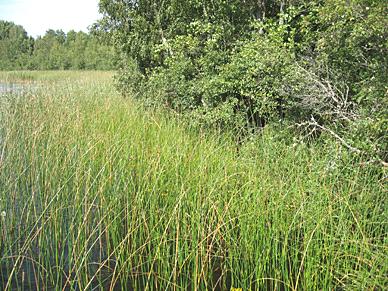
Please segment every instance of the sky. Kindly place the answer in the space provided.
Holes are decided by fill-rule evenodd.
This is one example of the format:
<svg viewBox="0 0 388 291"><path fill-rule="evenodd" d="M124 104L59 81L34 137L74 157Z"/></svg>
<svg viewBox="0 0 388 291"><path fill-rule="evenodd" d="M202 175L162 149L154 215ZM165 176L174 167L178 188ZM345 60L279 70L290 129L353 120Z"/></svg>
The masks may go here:
<svg viewBox="0 0 388 291"><path fill-rule="evenodd" d="M92 24L101 17L98 12L98 0L0 0L0 20L11 21L18 25L22 25L29 35L35 37L39 35L44 35L48 29L61 29L65 32L72 30L81 31L87 31L87 27Z"/></svg>

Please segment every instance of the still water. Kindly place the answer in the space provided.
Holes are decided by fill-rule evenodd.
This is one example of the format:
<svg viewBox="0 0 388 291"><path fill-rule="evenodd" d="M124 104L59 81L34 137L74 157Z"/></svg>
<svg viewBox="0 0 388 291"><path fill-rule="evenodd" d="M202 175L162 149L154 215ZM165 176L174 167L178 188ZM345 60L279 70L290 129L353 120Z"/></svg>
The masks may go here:
<svg viewBox="0 0 388 291"><path fill-rule="evenodd" d="M20 94L30 90L31 89L31 85L27 84L9 83L0 82L0 95L11 94Z"/></svg>

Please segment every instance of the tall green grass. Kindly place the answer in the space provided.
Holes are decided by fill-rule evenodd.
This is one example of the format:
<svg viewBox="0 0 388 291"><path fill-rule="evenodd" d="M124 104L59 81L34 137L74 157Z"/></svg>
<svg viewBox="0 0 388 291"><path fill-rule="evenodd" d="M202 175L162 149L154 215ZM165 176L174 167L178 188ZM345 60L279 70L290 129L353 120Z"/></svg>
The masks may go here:
<svg viewBox="0 0 388 291"><path fill-rule="evenodd" d="M61 73L47 78L56 80L29 94L4 98L0 112L0 263L0 288L10 290L107 290L115 288L126 290L228 290L233 287L249 290L383 290L388 286L386 185L376 171L355 161L333 145L293 146L278 138L268 129L256 138L246 142L237 150L232 137L227 134L219 135L194 129L188 124L162 112L146 111L131 100L121 98L113 89L110 79L96 73L77 73L77 78L60 77Z"/></svg>
<svg viewBox="0 0 388 291"><path fill-rule="evenodd" d="M77 82L82 81L88 74L88 79L93 78L94 81L105 81L113 76L113 73L108 71L87 71L89 72L81 71L70 70L62 71L22 71L0 71L0 82L12 82L21 83L42 82L46 83L70 81Z"/></svg>

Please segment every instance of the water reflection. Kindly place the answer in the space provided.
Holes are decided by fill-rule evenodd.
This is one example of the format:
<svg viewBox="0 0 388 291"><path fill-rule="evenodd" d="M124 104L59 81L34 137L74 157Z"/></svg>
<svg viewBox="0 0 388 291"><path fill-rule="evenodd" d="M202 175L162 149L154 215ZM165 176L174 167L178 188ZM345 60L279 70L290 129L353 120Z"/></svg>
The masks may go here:
<svg viewBox="0 0 388 291"><path fill-rule="evenodd" d="M0 95L13 94L21 94L31 90L31 88L34 86L31 84L11 83L8 83L0 82Z"/></svg>

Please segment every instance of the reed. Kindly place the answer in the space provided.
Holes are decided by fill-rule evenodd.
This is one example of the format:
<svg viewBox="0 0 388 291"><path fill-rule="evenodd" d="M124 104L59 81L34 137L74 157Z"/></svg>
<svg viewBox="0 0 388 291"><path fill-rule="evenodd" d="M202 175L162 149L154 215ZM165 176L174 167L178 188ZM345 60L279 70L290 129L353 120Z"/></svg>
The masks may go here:
<svg viewBox="0 0 388 291"><path fill-rule="evenodd" d="M384 290L388 283L386 185L375 168L364 166L332 144L300 145L292 146L268 128L261 135L246 142L237 150L231 134L218 134L193 128L188 123L165 112L146 110L131 99L124 99L114 90L109 73L29 72L42 86L27 95L3 97L0 115L0 288L7 290L107 290L115 288L126 290L229 290L233 288L249 290Z"/></svg>

